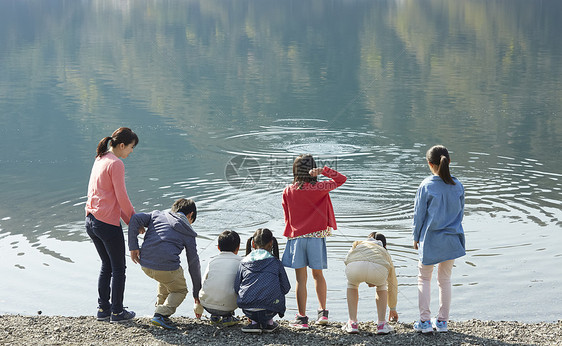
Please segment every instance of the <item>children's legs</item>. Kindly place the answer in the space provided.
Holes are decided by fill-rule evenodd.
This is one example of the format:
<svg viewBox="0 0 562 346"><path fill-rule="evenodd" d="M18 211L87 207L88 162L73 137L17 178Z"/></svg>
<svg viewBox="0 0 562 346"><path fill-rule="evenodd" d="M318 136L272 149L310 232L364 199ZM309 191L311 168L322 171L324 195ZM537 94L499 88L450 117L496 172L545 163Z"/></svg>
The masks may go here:
<svg viewBox="0 0 562 346"><path fill-rule="evenodd" d="M169 316L173 314L186 297L188 291L182 268L181 267L173 271L162 271L154 270L143 267L143 271L150 277L159 282L158 289L158 295L155 313L165 316Z"/></svg>
<svg viewBox="0 0 562 346"><path fill-rule="evenodd" d="M188 291L186 283L184 276L183 270L180 266L177 270L169 272L169 282L165 283L168 290L170 292L163 305L158 310L162 312L157 312L165 316L169 316L173 314L176 310L179 305L183 302L186 296Z"/></svg>
<svg viewBox="0 0 562 346"><path fill-rule="evenodd" d="M353 288L348 285L347 292L347 300L349 319L352 321L357 321L358 299L359 299L358 292L358 288L357 286Z"/></svg>
<svg viewBox="0 0 562 346"><path fill-rule="evenodd" d="M156 305L157 306L164 304L169 294L169 292L165 285L159 282L158 285L158 291Z"/></svg>
<svg viewBox="0 0 562 346"><path fill-rule="evenodd" d="M377 308L378 322L385 322L386 320L386 308L388 300L388 292L389 291L386 290L382 291L377 291L376 294L376 304Z"/></svg>
<svg viewBox="0 0 562 346"><path fill-rule="evenodd" d="M326 310L327 290L327 285L325 279L323 275L322 269L312 269L313 279L314 277L316 291L318 300L320 307L318 307L322 310Z"/></svg>
<svg viewBox="0 0 562 346"><path fill-rule="evenodd" d="M433 268L433 265L424 265L420 262L418 262L418 299L420 315L420 320L425 321L430 320L431 316L430 310L431 290L431 280Z"/></svg>
<svg viewBox="0 0 562 346"><path fill-rule="evenodd" d="M296 293L298 313L302 316L306 316L307 291L306 282L307 284L307 267L295 269L296 279Z"/></svg>
<svg viewBox="0 0 562 346"><path fill-rule="evenodd" d="M454 260L449 260L438 264L438 268L437 279L439 287L439 297L440 305L438 317L437 317L439 321L448 321L451 299L451 279L452 269L454 264Z"/></svg>

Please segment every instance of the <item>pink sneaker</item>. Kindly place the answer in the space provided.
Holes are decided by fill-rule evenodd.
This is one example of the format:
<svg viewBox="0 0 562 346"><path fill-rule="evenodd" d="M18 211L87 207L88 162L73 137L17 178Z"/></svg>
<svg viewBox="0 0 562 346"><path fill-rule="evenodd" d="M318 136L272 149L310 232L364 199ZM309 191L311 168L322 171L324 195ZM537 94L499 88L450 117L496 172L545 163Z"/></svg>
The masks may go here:
<svg viewBox="0 0 562 346"><path fill-rule="evenodd" d="M392 326L391 326L386 322L382 323L384 324L378 324L377 327L377 334L388 334L394 330Z"/></svg>
<svg viewBox="0 0 562 346"><path fill-rule="evenodd" d="M350 334L355 334L359 333L358 327L358 323L350 320L348 320L348 322L342 326L342 330Z"/></svg>
<svg viewBox="0 0 562 346"><path fill-rule="evenodd" d="M290 322L289 326L296 329L303 330L308 330L309 328L308 321L308 317L306 316L301 316L297 314L294 321Z"/></svg>

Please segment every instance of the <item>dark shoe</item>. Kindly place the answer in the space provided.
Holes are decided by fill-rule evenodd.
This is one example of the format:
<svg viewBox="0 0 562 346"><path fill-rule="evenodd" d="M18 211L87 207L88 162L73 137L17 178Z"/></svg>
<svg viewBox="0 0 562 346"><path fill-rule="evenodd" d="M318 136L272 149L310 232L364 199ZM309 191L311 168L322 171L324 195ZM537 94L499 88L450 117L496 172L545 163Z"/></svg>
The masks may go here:
<svg viewBox="0 0 562 346"><path fill-rule="evenodd" d="M277 322L273 321L273 324L267 324L263 327L262 331L266 333L271 333L275 331L279 328L279 324Z"/></svg>
<svg viewBox="0 0 562 346"><path fill-rule="evenodd" d="M97 320L100 321L109 321L110 319L111 313L109 309L103 310L105 309L99 308L98 309L97 316Z"/></svg>
<svg viewBox="0 0 562 346"><path fill-rule="evenodd" d="M221 322L222 325L227 327L235 325L239 323L240 323L240 321L237 317L233 316L223 316Z"/></svg>
<svg viewBox="0 0 562 346"><path fill-rule="evenodd" d="M151 319L151 323L156 326L160 326L161 327L169 330L173 330L177 329L170 320L170 319L163 316L155 316Z"/></svg>
<svg viewBox="0 0 562 346"><path fill-rule="evenodd" d="M259 323L254 323L250 322L249 324L244 327L241 328L242 331L246 333L262 333L262 330Z"/></svg>
<svg viewBox="0 0 562 346"><path fill-rule="evenodd" d="M113 313L111 314L110 321L112 323L119 323L128 321L132 319L136 316L135 312L131 311L128 311L124 309L123 308L122 312L117 314Z"/></svg>

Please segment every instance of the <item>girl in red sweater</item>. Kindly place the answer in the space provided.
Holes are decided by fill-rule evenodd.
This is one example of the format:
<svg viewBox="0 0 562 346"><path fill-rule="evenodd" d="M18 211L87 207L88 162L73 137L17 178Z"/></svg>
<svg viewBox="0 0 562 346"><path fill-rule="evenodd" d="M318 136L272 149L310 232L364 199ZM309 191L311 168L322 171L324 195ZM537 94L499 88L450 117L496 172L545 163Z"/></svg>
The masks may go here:
<svg viewBox="0 0 562 346"><path fill-rule="evenodd" d="M306 314L307 288L307 266L311 268L319 304L317 324L328 324L328 312L326 305L327 286L322 270L327 268L326 237L331 235L332 229L337 229L334 213L329 192L342 185L347 178L336 171L327 167L317 168L313 157L309 154L304 154L297 157L293 164L294 183L284 189L282 203L284 210L285 226L284 235L288 238L282 260L283 265L295 269L296 279L296 292L298 312L295 319L289 326L299 329L309 329L308 318ZM332 179L318 182L317 177L320 174Z"/></svg>

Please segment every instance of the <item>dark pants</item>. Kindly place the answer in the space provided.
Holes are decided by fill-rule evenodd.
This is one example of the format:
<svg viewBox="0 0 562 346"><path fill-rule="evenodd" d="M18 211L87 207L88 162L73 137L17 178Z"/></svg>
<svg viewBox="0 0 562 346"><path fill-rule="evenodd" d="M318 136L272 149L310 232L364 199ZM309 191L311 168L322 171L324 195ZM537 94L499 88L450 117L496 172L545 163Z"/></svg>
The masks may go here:
<svg viewBox="0 0 562 346"><path fill-rule="evenodd" d="M263 326L265 326L273 317L277 315L277 312L275 312L268 310L252 311L244 309L243 310L244 314L250 319L258 323Z"/></svg>
<svg viewBox="0 0 562 346"><path fill-rule="evenodd" d="M126 267L125 260L125 245L122 227L108 224L98 220L90 213L86 218L86 229L96 248L102 263L98 281L98 292L99 296L98 301L99 308L105 310L110 309L114 313L120 313L123 309L123 300L125 285L125 271Z"/></svg>
<svg viewBox="0 0 562 346"><path fill-rule="evenodd" d="M226 311L208 308L206 308L204 307L205 310L213 316L229 317L234 316L234 311Z"/></svg>

